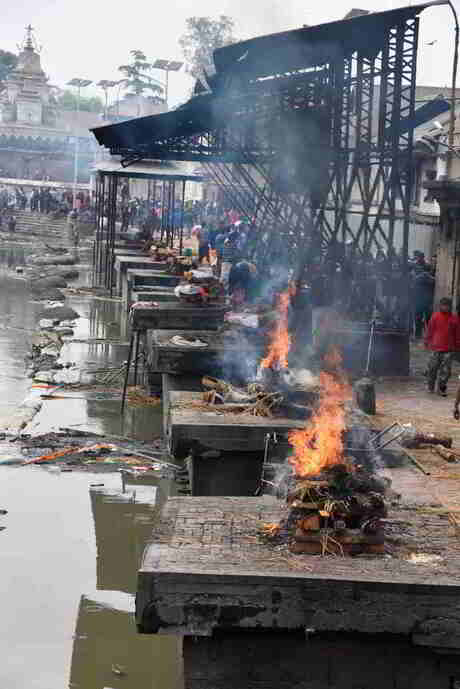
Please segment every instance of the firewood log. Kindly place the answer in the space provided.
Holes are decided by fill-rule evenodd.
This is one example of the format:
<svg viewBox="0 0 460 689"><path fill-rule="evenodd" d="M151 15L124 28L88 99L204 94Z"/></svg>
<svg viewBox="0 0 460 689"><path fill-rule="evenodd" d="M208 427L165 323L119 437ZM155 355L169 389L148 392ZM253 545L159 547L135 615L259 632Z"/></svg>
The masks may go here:
<svg viewBox="0 0 460 689"><path fill-rule="evenodd" d="M434 448L435 452L439 455L445 460L450 463L453 463L457 461L457 456L454 452L450 450L445 448L443 445L438 444L434 446Z"/></svg>
<svg viewBox="0 0 460 689"><path fill-rule="evenodd" d="M452 448L452 438L447 436L437 435L433 433L426 433L418 432L413 435L401 438L401 445L410 449L415 449L424 445L440 445L446 448Z"/></svg>
<svg viewBox="0 0 460 689"><path fill-rule="evenodd" d="M328 530L321 529L317 530L310 530L306 531L297 527L294 537L296 541L304 543L317 542L321 542L325 540L328 534L336 541L342 544L365 544L372 545L379 544L384 542L384 534L382 530L374 534L365 534L358 529L343 529L338 532L332 529Z"/></svg>

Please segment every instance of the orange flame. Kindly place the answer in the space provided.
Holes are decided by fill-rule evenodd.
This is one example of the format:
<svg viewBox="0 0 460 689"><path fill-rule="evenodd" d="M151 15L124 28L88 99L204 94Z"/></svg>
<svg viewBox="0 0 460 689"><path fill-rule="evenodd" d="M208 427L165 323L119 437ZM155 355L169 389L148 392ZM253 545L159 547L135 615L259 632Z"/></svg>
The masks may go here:
<svg viewBox="0 0 460 689"><path fill-rule="evenodd" d="M293 466L298 477L305 477L318 474L326 469L343 462L343 442L342 435L345 428L345 413L343 404L348 395L349 391L347 384L341 378L322 371L320 375L321 395L319 405L310 422L308 428L296 430L289 433L288 439L294 450L294 454L290 458L290 462ZM340 361L338 352L331 352L328 361L336 363Z"/></svg>
<svg viewBox="0 0 460 689"><path fill-rule="evenodd" d="M296 290L295 285L290 285L288 289L279 295L277 307L278 315L276 326L273 332L269 350L267 356L261 360L261 368L288 368L288 356L291 344L291 337L288 331L288 312L291 299L295 294Z"/></svg>

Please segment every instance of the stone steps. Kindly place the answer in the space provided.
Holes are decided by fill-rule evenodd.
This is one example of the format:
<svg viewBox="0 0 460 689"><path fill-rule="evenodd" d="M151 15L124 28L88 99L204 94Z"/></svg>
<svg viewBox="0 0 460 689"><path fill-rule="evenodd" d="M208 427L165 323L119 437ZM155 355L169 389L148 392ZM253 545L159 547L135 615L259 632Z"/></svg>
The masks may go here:
<svg viewBox="0 0 460 689"><path fill-rule="evenodd" d="M50 216L33 213L29 211L15 211L14 215L16 219L16 234L31 234L56 238L67 238L68 226L66 219L53 220Z"/></svg>

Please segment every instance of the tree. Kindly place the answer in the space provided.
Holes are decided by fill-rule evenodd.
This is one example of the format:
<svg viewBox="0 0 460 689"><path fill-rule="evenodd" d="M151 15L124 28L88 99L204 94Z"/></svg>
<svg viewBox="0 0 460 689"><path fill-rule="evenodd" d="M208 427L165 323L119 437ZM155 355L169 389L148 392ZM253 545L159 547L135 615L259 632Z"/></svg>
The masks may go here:
<svg viewBox="0 0 460 689"><path fill-rule="evenodd" d="M157 102L163 102L163 88L160 83L148 74L152 69L152 65L147 59L144 53L139 50L131 50L130 53L132 59L131 63L119 66L118 70L124 75L125 88L140 99L140 98L146 90L150 92ZM140 110L140 103L137 108Z"/></svg>
<svg viewBox="0 0 460 689"><path fill-rule="evenodd" d="M102 99L97 96L80 96L80 100L79 109L82 111L101 113L104 109L104 105ZM77 110L77 95L72 91L68 89L64 89L60 94L57 99L58 108L59 107L64 110Z"/></svg>
<svg viewBox="0 0 460 689"><path fill-rule="evenodd" d="M214 71L214 65L212 55L214 50L236 41L233 34L234 26L234 21L229 17L221 14L216 20L209 17L191 17L186 20L186 31L179 41L185 59L188 65L188 72L197 79L205 72L209 73Z"/></svg>
<svg viewBox="0 0 460 689"><path fill-rule="evenodd" d="M4 82L12 71L16 68L18 61L18 57L13 53L6 51L0 49L0 92L3 86L2 82Z"/></svg>

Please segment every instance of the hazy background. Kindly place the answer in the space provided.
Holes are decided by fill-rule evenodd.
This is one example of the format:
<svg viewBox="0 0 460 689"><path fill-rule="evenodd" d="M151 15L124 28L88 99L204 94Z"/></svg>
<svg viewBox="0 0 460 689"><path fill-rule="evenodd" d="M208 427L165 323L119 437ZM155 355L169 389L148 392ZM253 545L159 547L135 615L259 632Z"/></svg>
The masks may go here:
<svg viewBox="0 0 460 689"><path fill-rule="evenodd" d="M309 4L302 0L172 0L155 3L151 0L136 0L118 4L110 0L81 0L75 3L64 0L1 0L0 49L15 51L25 32L25 26L30 22L34 28L37 39L43 45L42 64L50 77L51 83L62 87L72 77L86 78L96 81L103 79L119 79L118 65L128 62L128 52L133 49L143 50L148 59L182 59L178 39L184 31L184 20L190 16L217 16L224 13L235 20L235 33L240 39L340 19L354 6L375 12L412 3L384 0L342 0L325 0ZM447 6L426 9L422 14L417 84L445 86L450 83L454 32L451 12ZM184 73L170 75L170 104L174 105L187 99L193 81ZM163 80L163 73L157 71L156 76ZM432 47L426 44L432 41L437 41Z"/></svg>

